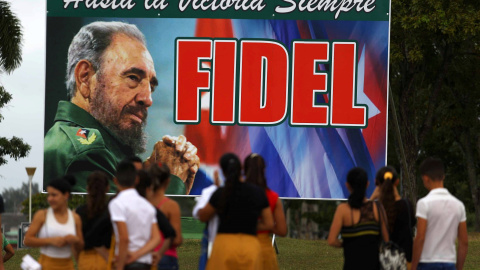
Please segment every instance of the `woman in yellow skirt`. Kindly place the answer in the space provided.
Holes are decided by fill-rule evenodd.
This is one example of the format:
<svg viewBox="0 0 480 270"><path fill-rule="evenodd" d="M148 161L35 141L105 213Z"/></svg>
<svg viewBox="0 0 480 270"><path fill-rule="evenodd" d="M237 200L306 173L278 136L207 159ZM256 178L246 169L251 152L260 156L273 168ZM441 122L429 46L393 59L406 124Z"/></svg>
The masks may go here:
<svg viewBox="0 0 480 270"><path fill-rule="evenodd" d="M271 230L273 227L273 219L265 192L260 188L249 183L242 182L241 173L241 163L236 155L229 153L222 156L220 160L220 166L225 177L225 186L216 190L205 207L199 210L198 215L201 221L207 221L217 213L220 220L217 235L214 242L212 252L207 264L207 270L222 269L236 269L253 270L262 269L261 252L260 242L256 236L258 230Z"/></svg>
<svg viewBox="0 0 480 270"><path fill-rule="evenodd" d="M264 159L258 154L253 153L248 156L247 157L244 162L244 169L246 177L246 182L251 183L263 189L267 197L271 211L273 215L274 223L275 224L272 230L260 230L256 232L261 246L262 269L267 270L275 270L279 269L275 251L272 245L272 241L270 235L272 233L279 236L285 236L287 233L287 228L282 203L277 193L268 188L264 172L266 167Z"/></svg>
<svg viewBox="0 0 480 270"><path fill-rule="evenodd" d="M68 201L72 188L75 184L75 179L69 175L64 177L51 181L47 187L48 196L47 200L50 206L48 209L43 209L36 212L24 240L25 245L31 247L40 247L40 254L39 262L42 266L42 270L74 270L72 258L72 246L79 252L83 247L83 240L81 226L81 220L79 216L68 208Z"/></svg>
<svg viewBox="0 0 480 270"><path fill-rule="evenodd" d="M86 204L79 206L76 210L82 221L82 232L85 238L85 243L84 248L80 253L78 257L78 270L104 270L107 268L108 252L112 235L112 228L108 210L108 198L106 194L109 189L109 178L103 171L95 171L88 176L87 183L87 195Z"/></svg>

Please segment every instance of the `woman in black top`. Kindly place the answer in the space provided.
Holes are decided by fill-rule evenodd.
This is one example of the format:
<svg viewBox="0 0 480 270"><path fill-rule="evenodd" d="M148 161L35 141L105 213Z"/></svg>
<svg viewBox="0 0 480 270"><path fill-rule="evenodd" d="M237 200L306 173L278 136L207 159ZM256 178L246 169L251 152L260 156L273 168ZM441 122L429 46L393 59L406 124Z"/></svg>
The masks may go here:
<svg viewBox="0 0 480 270"><path fill-rule="evenodd" d="M88 176L87 183L87 197L86 204L79 206L76 210L82 221L82 229L85 244L82 252L80 252L78 260L78 269L94 269L106 269L112 233L112 229L107 205L108 199L106 194L109 189L109 180L107 175L101 171L95 171Z"/></svg>
<svg viewBox="0 0 480 270"><path fill-rule="evenodd" d="M248 183L243 182L241 176L241 164L239 158L235 155L230 153L222 156L220 160L220 166L225 177L225 186L218 189L212 196L208 204L202 209L198 213L200 220L207 221L216 213L220 219L218 231L213 247L211 256L207 264L207 270L212 269L260 269L261 265L260 255L261 253L259 241L256 237L257 230L271 230L273 227L273 219L265 193L262 189Z"/></svg>
<svg viewBox="0 0 480 270"><path fill-rule="evenodd" d="M402 198L399 194L397 187L400 181L396 171L393 167L387 166L382 168L377 172L375 181L379 191L378 193L379 199L386 211L388 222L389 233L391 241L397 244L404 250L407 261L410 263L412 258L413 238L413 227L415 226L416 222L415 214L412 205L409 200Z"/></svg>
<svg viewBox="0 0 480 270"><path fill-rule="evenodd" d="M379 218L379 212L384 210L381 205L368 200L365 196L368 183L368 177L366 172L360 168L354 168L348 172L346 185L351 194L347 203L343 203L338 206L333 219L329 233L328 240L328 244L332 246L344 249L344 270L357 269L361 269L376 270L380 269L379 260L379 246L382 235L385 241L389 239L386 225L384 220ZM343 242L338 239L338 234L342 235Z"/></svg>

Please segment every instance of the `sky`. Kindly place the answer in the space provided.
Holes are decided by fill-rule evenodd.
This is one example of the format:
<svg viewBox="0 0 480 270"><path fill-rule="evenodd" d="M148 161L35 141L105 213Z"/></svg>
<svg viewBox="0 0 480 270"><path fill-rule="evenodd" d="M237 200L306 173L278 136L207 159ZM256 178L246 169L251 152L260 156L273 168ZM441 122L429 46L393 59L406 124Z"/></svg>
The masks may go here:
<svg viewBox="0 0 480 270"><path fill-rule="evenodd" d="M23 32L23 41L22 62L20 67L10 74L0 73L0 83L13 98L1 111L4 118L0 123L0 136L9 138L16 136L21 138L32 147L28 157L16 160L7 157L8 164L0 166L0 192L10 187L19 188L23 182L29 182L25 167L37 167L32 181L42 187L43 163L44 106L46 33L46 0L14 0L10 1L12 10L21 21Z"/></svg>

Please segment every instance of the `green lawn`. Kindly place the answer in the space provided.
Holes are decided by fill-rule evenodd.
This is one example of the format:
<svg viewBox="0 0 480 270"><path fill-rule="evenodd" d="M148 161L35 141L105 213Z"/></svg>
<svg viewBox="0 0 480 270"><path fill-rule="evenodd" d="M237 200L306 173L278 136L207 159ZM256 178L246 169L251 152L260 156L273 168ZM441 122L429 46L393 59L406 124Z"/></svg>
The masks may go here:
<svg viewBox="0 0 480 270"><path fill-rule="evenodd" d="M278 248L280 253L278 256L279 264L281 269L292 269L296 270L307 269L342 269L343 261L342 250L329 247L324 240L315 241L307 240L301 240L286 238L277 238ZM191 269L197 269L200 246L200 241L195 239L187 239L179 249L179 255L180 267L182 270ZM468 270L480 269L480 233L469 233L469 249L465 269ZM37 259L39 255L39 249L24 249L18 250L15 256L5 264L5 269L18 269L21 261L21 257L28 253Z"/></svg>

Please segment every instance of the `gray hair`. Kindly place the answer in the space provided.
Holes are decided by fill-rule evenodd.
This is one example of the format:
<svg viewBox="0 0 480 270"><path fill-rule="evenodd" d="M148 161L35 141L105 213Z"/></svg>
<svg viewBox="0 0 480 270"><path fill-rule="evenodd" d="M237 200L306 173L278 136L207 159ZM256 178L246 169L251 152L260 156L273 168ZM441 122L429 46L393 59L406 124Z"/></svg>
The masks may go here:
<svg viewBox="0 0 480 270"><path fill-rule="evenodd" d="M119 22L94 22L84 26L83 26L73 39L69 47L66 80L66 86L69 97L72 98L75 94L76 89L75 68L78 62L82 60L87 60L92 64L95 71L101 71L102 57L104 52L110 44L113 36L116 34L123 34L140 41L146 46L145 38L143 34L135 25Z"/></svg>

